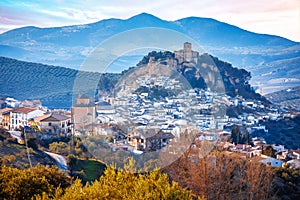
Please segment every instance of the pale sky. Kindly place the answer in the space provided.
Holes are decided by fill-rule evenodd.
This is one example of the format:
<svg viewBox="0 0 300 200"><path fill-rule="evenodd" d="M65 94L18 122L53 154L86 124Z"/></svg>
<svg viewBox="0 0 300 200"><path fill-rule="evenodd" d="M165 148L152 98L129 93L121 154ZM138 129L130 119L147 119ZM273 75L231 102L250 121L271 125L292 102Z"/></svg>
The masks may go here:
<svg viewBox="0 0 300 200"><path fill-rule="evenodd" d="M154 15L162 19L171 21L191 16L213 18L217 20L231 24L250 31L281 36L296 41L300 42L300 0L251 0L246 1L238 0L105 0L80 0L76 1L70 0L0 0L0 33L16 28L26 26L49 27L91 23L99 21L103 19L114 18L126 19L137 14L144 12Z"/></svg>

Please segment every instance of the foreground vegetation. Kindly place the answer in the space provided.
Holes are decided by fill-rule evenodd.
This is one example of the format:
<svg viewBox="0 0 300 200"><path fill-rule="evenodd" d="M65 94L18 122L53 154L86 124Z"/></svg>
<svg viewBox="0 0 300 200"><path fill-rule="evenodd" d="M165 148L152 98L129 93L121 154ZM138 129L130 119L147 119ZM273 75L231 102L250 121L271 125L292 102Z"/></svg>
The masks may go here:
<svg viewBox="0 0 300 200"><path fill-rule="evenodd" d="M300 195L300 172L296 170L281 168L276 168L268 167L261 163L253 161L251 162L238 156L228 155L222 152L216 152L211 155L205 157L197 162L190 161L188 156L185 155L171 165L162 170L158 169L147 173L140 173L134 168L135 164L133 159L129 159L128 163L121 170L111 166L106 168L103 175L94 181L83 182L80 176L77 178L71 178L66 172L62 172L56 167L48 167L40 165L27 169L19 169L11 167L2 166L0 170L0 195L1 199L98 199L210 199L299 199ZM98 169L98 165L90 160L79 160L79 167L88 168L85 170L95 173Z"/></svg>
<svg viewBox="0 0 300 200"><path fill-rule="evenodd" d="M0 195L1 199L31 199L31 198L44 193L50 196L54 196L58 187L64 190L71 185L72 179L67 175L62 172L56 167L51 168L40 165L38 165L35 167L24 170L21 170L16 168L3 166L0 169Z"/></svg>
<svg viewBox="0 0 300 200"><path fill-rule="evenodd" d="M300 174L299 170L269 167L252 159L251 161L239 155L216 151L208 155L201 153L199 148L191 148L175 162L162 169L157 169L148 173L140 173L136 170L134 160L128 159L128 163L122 169L117 169L118 163L114 166L107 166L99 161L92 159L84 144L91 150L97 147L90 141L83 141L78 138L45 142L38 145L40 149L50 150L65 156L70 170L62 172L51 162L45 162L41 165L36 157L46 156L42 151L29 148L34 168L29 166L24 146L11 141L2 133L0 140L0 199L125 199L208 199L300 199ZM206 155L200 159L199 155ZM200 149L205 150L205 145Z"/></svg>
<svg viewBox="0 0 300 200"><path fill-rule="evenodd" d="M80 179L73 180L67 175L61 172L56 168L44 167L40 165L31 169L23 170L2 166L0 172L0 196L4 199L67 199L65 200L74 199L192 199L193 195L192 192L182 188L175 182L169 182L168 176L157 169L152 172L145 174L136 174L131 160L128 164L124 166L125 171L117 170L113 167L108 167L103 175L97 180L92 183L83 185Z"/></svg>
<svg viewBox="0 0 300 200"><path fill-rule="evenodd" d="M73 177L81 179L84 182L82 183L91 182L98 179L99 177L103 175L106 168L106 165L99 161L91 159L87 160L83 159L79 159L75 156L70 155L69 157L68 155L68 162L70 169L70 175Z"/></svg>

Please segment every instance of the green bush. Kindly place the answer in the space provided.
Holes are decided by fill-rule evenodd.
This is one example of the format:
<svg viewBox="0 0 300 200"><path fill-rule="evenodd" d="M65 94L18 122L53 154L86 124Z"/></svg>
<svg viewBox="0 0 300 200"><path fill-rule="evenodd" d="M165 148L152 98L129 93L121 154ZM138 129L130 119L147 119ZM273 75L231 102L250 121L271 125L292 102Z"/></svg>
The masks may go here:
<svg viewBox="0 0 300 200"><path fill-rule="evenodd" d="M36 195L41 195L42 193L46 193L50 196L54 195L57 188L61 188L64 189L71 185L71 179L65 174L60 171L57 167L51 168L40 165L24 170L20 170L16 168L7 167L3 165L0 170L0 195L1 199L30 199Z"/></svg>

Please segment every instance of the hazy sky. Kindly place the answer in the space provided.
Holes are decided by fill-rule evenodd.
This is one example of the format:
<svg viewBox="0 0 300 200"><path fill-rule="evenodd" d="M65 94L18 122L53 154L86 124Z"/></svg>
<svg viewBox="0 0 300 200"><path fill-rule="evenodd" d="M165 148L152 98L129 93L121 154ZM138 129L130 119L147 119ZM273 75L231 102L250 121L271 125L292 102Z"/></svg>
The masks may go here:
<svg viewBox="0 0 300 200"><path fill-rule="evenodd" d="M264 33L282 36L295 41L300 41L300 0L251 0L246 1L238 0L105 0L79 0L75 1L69 0L34 0L30 1L24 0L0 0L0 33L19 27L27 26L31 25L41 27L48 27L90 23L109 18L118 18L125 19L142 12L146 12L166 20L175 20L186 17L192 16L213 18L230 24L235 25L247 30L259 33Z"/></svg>

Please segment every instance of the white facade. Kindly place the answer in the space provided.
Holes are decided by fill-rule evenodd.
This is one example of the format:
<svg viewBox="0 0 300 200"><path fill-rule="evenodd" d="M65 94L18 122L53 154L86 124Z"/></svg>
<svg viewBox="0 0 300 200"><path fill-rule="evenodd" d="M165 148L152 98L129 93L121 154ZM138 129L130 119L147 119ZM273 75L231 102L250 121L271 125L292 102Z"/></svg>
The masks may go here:
<svg viewBox="0 0 300 200"><path fill-rule="evenodd" d="M268 156L262 155L261 156L263 159L259 162L261 162L269 166L276 167L282 167L282 161Z"/></svg>
<svg viewBox="0 0 300 200"><path fill-rule="evenodd" d="M10 118L11 130L14 130L20 127L20 126L25 127L23 126L28 126L28 117L26 113L15 113L11 112L10 114Z"/></svg>
<svg viewBox="0 0 300 200"><path fill-rule="evenodd" d="M41 116L45 113L44 112L40 110L34 110L32 111L27 113L25 112L17 112L11 111L10 114L10 124L11 130L14 130L20 127L20 126L22 127L26 126L30 126L30 124L28 122L29 119L32 119L36 117Z"/></svg>

